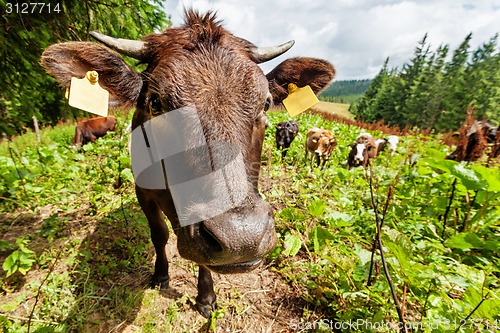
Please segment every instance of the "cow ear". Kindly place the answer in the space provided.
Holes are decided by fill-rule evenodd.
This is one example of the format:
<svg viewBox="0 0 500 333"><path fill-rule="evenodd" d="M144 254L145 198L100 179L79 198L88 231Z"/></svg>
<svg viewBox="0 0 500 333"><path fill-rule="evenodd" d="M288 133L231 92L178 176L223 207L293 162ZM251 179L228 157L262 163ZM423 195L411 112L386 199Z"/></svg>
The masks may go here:
<svg viewBox="0 0 500 333"><path fill-rule="evenodd" d="M333 65L324 60L312 58L292 58L284 61L266 75L269 82L269 87L273 96L273 100L276 105L282 102L283 99L287 97L288 93L288 84L293 83L299 87L310 86L315 94L317 95L329 86L335 75L335 69Z"/></svg>
<svg viewBox="0 0 500 333"><path fill-rule="evenodd" d="M354 148L355 144L353 143L351 144L349 144L350 149L351 148Z"/></svg>
<svg viewBox="0 0 500 333"><path fill-rule="evenodd" d="M109 92L109 104L111 107L128 108L135 107L138 96L142 87L142 80L139 74L126 64L119 54L99 44L88 42L68 42L52 45L43 52L40 62L43 68L60 83L65 87L69 87L71 82L71 77L81 78L85 77L86 72L93 70L97 71L99 75L99 84Z"/></svg>

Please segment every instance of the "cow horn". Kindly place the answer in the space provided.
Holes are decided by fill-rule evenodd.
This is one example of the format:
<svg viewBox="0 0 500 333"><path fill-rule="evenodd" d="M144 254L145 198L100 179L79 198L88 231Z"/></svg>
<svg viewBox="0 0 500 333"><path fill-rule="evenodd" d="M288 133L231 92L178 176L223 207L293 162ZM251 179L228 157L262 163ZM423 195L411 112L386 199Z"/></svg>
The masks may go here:
<svg viewBox="0 0 500 333"><path fill-rule="evenodd" d="M282 54L288 50L294 45L295 41L291 40L283 44L275 46L265 47L255 47L250 50L253 57L256 63L262 63L270 60Z"/></svg>
<svg viewBox="0 0 500 333"><path fill-rule="evenodd" d="M121 54L140 60L144 57L145 42L141 41L133 40L118 38L111 37L91 30L90 35L99 41Z"/></svg>

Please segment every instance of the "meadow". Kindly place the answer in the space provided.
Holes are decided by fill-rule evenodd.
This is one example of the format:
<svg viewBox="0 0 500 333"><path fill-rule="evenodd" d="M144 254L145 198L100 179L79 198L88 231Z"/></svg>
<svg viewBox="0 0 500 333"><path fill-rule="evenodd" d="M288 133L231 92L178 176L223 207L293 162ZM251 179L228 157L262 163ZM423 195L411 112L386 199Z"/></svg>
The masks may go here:
<svg viewBox="0 0 500 333"><path fill-rule="evenodd" d="M275 124L291 118L283 111L274 109L267 114L270 125L266 130L259 191L274 208L278 245L267 257L264 267L252 273L214 277L219 308L210 320L203 319L193 308L196 286L196 266L175 254L175 236L169 240L168 250L171 266L171 289L165 293L148 287L154 256L147 223L136 201L125 130L129 116L120 116L117 131L79 150L69 148L75 126L65 125L43 129L39 145L31 132L0 144L0 264L0 326L3 332L320 332L340 331L389 332L395 331L444 332L495 332L500 328L500 170L498 162L486 168L484 161L465 164L443 159L452 148L441 144L439 135L424 135L415 130L402 137L397 154L383 152L368 169L345 169L349 146L363 129L326 120L318 114L304 113L297 117L300 132L283 162L274 140ZM304 143L307 129L314 126L329 128L337 138L338 146L324 169L315 168L304 157ZM384 137L383 133L373 130L373 137ZM407 329L400 329L403 321Z"/></svg>

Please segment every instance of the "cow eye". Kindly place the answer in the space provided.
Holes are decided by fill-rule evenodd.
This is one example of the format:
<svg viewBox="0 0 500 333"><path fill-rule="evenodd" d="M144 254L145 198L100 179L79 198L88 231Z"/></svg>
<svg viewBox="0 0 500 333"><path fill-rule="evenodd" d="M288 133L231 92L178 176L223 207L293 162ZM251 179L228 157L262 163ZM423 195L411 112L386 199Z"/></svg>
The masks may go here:
<svg viewBox="0 0 500 333"><path fill-rule="evenodd" d="M268 111L271 105L271 99L269 98L267 98L265 102L264 109L264 111Z"/></svg>
<svg viewBox="0 0 500 333"><path fill-rule="evenodd" d="M153 94L150 96L149 103L149 108L151 115L156 116L161 114L163 110L162 109L162 105L161 100L159 96L155 94Z"/></svg>

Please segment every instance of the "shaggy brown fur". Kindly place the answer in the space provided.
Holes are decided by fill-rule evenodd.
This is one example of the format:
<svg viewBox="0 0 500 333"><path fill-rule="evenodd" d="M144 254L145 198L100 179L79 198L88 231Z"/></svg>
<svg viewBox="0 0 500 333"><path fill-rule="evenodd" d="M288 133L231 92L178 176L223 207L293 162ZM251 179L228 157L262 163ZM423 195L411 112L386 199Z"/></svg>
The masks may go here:
<svg viewBox="0 0 500 333"><path fill-rule="evenodd" d="M331 81L332 73L335 75L335 68L325 60L309 58L292 58L284 61L269 73L267 75L269 80L270 90L274 96L274 103L277 104L281 103L288 95L288 82L296 82L298 87L310 86L315 94L318 94L328 87ZM312 82L311 78L317 78Z"/></svg>
<svg viewBox="0 0 500 333"><path fill-rule="evenodd" d="M162 214L168 217L177 236L177 247L181 256L199 264L197 310L209 318L217 302L210 270L222 273L246 272L258 266L276 243L272 207L259 196L257 185L266 120L265 112L273 100L279 104L284 97L278 88L293 83L299 86L310 85L316 93L325 88L335 76L334 67L326 61L306 58L297 58L283 63L266 76L258 64L282 53L285 49L266 56L251 43L230 33L224 29L213 13L200 14L192 9L185 12L185 25L144 37L144 43L131 43L137 47L124 49L108 41L109 46L128 54L147 64L147 69L139 74L129 67L117 53L96 43L80 42L61 43L50 47L42 54L41 63L47 71L67 87L72 77L83 77L88 70L96 70L99 74L99 84L110 93L110 106L136 108L132 123L134 129L165 113L184 108L191 110L203 129L197 129L206 139L206 148L210 153L208 158L181 153L176 161L180 163L175 170L189 170L193 165L209 165L203 172L212 170L212 174L223 170L225 186L217 186L209 182L204 186L216 199L186 207L186 212L203 221L184 226L174 204L175 196L162 160L156 161L145 172L157 170L163 171L156 188L147 188L136 185L137 198L148 220L157 256L152 283L166 289L169 282L168 265L165 249L169 232ZM222 213L210 215L216 208L214 202L224 198L225 190L230 195L235 206ZM232 164L232 168L223 168L235 160L236 152L240 163ZM179 132L188 139L193 135L192 131ZM187 202L199 193L186 193ZM195 170L193 180L202 173Z"/></svg>
<svg viewBox="0 0 500 333"><path fill-rule="evenodd" d="M487 142L484 127L481 123L474 119L472 106L468 107L465 122L459 130L459 137L456 150L445 158L448 159L460 162L461 161L475 161L482 157L484 152L488 145Z"/></svg>

